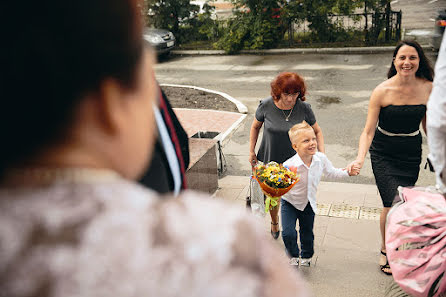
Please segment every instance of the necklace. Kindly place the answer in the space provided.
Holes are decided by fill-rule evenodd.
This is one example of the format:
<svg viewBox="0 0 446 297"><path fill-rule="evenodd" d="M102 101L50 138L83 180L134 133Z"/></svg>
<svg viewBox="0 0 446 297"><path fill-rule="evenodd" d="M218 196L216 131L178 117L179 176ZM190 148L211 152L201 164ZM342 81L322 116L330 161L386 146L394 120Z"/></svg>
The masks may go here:
<svg viewBox="0 0 446 297"><path fill-rule="evenodd" d="M288 115L287 117L285 113L281 108L281 110L285 118L285 122L286 120L288 122L291 115L293 111L294 107L295 106L293 106L289 114Z"/></svg>

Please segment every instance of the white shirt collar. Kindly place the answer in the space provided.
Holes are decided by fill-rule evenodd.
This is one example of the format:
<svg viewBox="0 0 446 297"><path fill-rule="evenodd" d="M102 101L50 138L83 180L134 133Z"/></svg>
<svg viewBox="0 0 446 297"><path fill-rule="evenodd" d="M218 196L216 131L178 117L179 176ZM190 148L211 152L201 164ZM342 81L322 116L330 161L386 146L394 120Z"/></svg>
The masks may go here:
<svg viewBox="0 0 446 297"><path fill-rule="evenodd" d="M294 157L296 162L297 167L304 166L308 168L308 166L306 166L300 157L298 153L296 153ZM318 154L314 154L312 159L312 163L310 164L322 162ZM311 168L311 165L310 166Z"/></svg>

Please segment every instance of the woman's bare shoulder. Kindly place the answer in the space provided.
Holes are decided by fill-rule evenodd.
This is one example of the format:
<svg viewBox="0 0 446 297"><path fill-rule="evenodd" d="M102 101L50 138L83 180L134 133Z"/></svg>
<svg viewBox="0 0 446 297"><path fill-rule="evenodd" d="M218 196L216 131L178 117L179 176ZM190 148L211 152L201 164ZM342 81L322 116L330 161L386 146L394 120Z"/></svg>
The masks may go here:
<svg viewBox="0 0 446 297"><path fill-rule="evenodd" d="M417 78L418 82L424 89L430 93L432 89L433 85L433 82L430 81L426 79L422 78Z"/></svg>
<svg viewBox="0 0 446 297"><path fill-rule="evenodd" d="M420 84L424 94L423 99L424 97L425 101L424 103L427 104L428 101L433 87L433 83L431 81L424 79L420 79Z"/></svg>
<svg viewBox="0 0 446 297"><path fill-rule="evenodd" d="M376 86L372 93L372 97L378 98L382 98L383 97L390 91L394 88L393 84L390 78L378 84L380 85Z"/></svg>

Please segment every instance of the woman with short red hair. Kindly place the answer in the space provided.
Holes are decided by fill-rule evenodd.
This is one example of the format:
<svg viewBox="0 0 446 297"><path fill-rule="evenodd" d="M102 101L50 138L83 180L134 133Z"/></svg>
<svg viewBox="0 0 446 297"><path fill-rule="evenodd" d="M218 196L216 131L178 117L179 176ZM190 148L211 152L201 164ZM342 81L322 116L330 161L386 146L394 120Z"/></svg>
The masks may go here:
<svg viewBox="0 0 446 297"><path fill-rule="evenodd" d="M257 108L250 132L250 146L249 163L254 167L258 160L267 163L271 161L281 163L293 156L295 152L288 136L288 130L294 125L306 121L314 130L317 140L317 147L320 152L324 152L324 143L322 131L317 122L310 105L305 102L306 87L303 78L296 73L290 72L282 72L271 83L271 97L262 100ZM278 206L270 211L271 219L271 233L274 239L277 239L280 234L278 222ZM264 125L263 135L259 150L256 156L255 149L260 129Z"/></svg>

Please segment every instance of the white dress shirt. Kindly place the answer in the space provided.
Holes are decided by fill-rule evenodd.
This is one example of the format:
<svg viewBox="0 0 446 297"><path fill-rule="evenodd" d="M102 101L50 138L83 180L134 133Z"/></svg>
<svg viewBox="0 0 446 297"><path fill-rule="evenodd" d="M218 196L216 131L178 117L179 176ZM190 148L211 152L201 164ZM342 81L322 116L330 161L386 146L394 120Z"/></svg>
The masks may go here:
<svg viewBox="0 0 446 297"><path fill-rule="evenodd" d="M314 212L317 212L316 197L317 187L323 174L328 178L340 178L348 176L348 171L334 167L325 154L318 152L313 156L310 168L305 164L297 153L292 157L283 163L284 166L293 167L297 167L297 173L301 175L301 178L289 192L281 197L292 205L297 209L303 211L309 201Z"/></svg>
<svg viewBox="0 0 446 297"><path fill-rule="evenodd" d="M163 146L171 173L173 178L174 184L174 190L173 192L176 197L181 189L181 182L182 184L180 165L175 150L174 146L171 139L167 128L158 106L154 105L153 108L156 122L159 134L161 138L161 142Z"/></svg>
<svg viewBox="0 0 446 297"><path fill-rule="evenodd" d="M437 187L442 193L446 193L446 34L444 34L435 67L435 78L433 84L433 88L427 106L427 138L430 152L429 157L432 162L436 175L436 181Z"/></svg>

